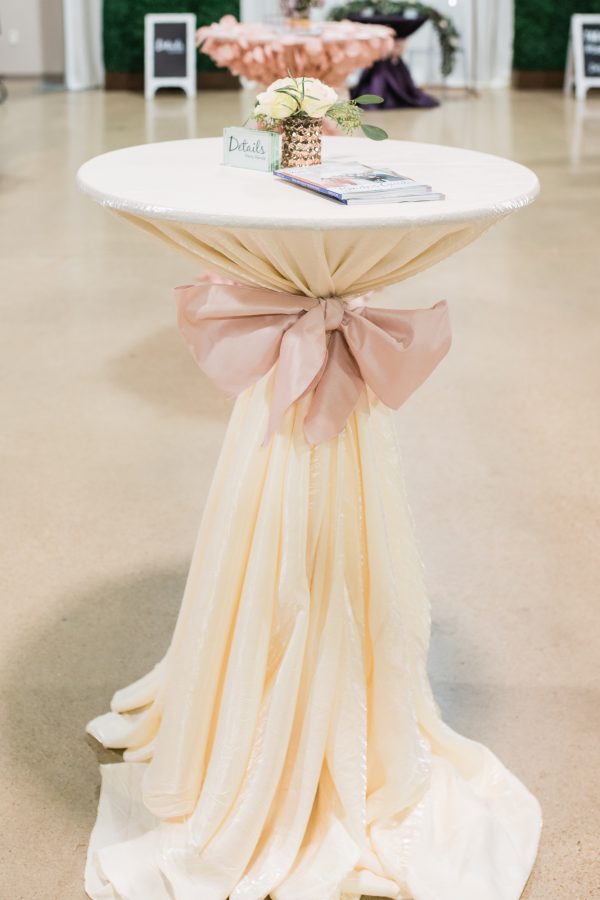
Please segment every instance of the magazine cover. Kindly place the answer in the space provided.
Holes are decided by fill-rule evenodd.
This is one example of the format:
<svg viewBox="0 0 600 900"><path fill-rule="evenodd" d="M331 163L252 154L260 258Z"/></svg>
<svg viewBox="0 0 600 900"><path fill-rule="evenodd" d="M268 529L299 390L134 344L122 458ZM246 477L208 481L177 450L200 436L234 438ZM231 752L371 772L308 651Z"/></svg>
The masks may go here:
<svg viewBox="0 0 600 900"><path fill-rule="evenodd" d="M375 193L379 192L394 193L409 193L425 192L431 188L425 185L419 185L412 179L386 168L374 168L358 162L329 163L316 166L289 168L275 171L276 175L290 181L302 184L313 189L339 198L358 193Z"/></svg>

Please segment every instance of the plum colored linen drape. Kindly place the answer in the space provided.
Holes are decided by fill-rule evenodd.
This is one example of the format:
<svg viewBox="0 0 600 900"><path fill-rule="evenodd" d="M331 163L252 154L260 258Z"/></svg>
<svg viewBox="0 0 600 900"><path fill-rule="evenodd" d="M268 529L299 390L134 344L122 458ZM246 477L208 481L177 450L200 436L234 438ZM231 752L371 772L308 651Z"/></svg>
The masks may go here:
<svg viewBox="0 0 600 900"><path fill-rule="evenodd" d="M413 900L518 900L534 860L540 828L539 804L488 749L453 732L441 721L426 676L430 612L403 489L392 412L366 393L339 437L310 449L301 430L308 396L291 407L268 446L263 447L273 381L273 371L237 399L202 520L179 617L169 652L153 671L114 696L111 711L91 722L87 729L107 747L125 748L124 763L104 767L100 806L88 856L86 890L93 900L326 900L357 900L362 895ZM418 227L316 231L209 227L121 214L128 220L238 282L319 297L364 293L407 278L465 246L495 221L493 214L470 222L425 224Z"/></svg>

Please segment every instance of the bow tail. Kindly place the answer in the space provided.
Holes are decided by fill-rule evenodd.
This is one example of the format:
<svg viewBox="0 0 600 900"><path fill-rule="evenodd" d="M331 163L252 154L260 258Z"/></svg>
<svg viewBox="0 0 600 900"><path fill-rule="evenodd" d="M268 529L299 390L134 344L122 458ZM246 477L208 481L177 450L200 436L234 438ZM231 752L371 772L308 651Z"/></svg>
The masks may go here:
<svg viewBox="0 0 600 900"><path fill-rule="evenodd" d="M316 387L310 407L304 421L304 431L307 441L313 446L336 437L343 429L358 401L364 385L360 371L343 336L338 330L331 334L327 350L328 354L325 369Z"/></svg>
<svg viewBox="0 0 600 900"><path fill-rule="evenodd" d="M326 366L327 360L327 348L323 314L318 305L299 317L283 336L276 370L267 431L263 445L267 443L277 429L283 417L290 406L307 392L320 377Z"/></svg>

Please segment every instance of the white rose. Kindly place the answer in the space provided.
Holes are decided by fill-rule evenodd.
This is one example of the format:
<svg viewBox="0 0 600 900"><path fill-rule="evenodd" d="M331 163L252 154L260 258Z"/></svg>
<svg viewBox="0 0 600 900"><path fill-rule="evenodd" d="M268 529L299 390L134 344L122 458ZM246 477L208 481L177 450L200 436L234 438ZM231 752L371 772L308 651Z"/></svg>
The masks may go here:
<svg viewBox="0 0 600 900"><path fill-rule="evenodd" d="M280 88L284 88L299 95L301 91L301 79L296 79L292 77L288 77L284 78L278 79L267 87L267 91L272 91Z"/></svg>
<svg viewBox="0 0 600 900"><path fill-rule="evenodd" d="M315 118L320 118L325 116L330 107L337 102L338 98L336 91L332 88L317 79L311 78L304 78L304 96L301 100L301 109L309 116Z"/></svg>
<svg viewBox="0 0 600 900"><path fill-rule="evenodd" d="M254 110L254 116L262 115L274 119L283 119L300 111L298 101L288 94L278 91L272 89L272 85L268 90L257 95L257 104Z"/></svg>

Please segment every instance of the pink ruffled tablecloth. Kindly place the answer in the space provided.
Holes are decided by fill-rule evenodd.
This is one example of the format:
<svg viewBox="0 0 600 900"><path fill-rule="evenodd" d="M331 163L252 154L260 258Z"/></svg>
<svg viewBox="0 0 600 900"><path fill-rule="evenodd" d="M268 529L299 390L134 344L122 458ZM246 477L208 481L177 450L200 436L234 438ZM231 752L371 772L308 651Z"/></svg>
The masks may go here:
<svg viewBox="0 0 600 900"><path fill-rule="evenodd" d="M224 16L219 22L200 28L196 35L196 43L218 66L227 68L234 74L265 84L290 73L315 77L335 85L341 85L349 74L357 69L369 67L377 60L390 56L394 52L395 32L386 26L370 25L348 22L322 22L310 32L278 30L272 26L255 23L240 23L232 16Z"/></svg>

